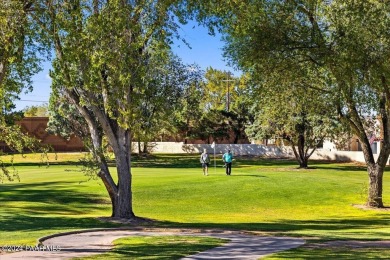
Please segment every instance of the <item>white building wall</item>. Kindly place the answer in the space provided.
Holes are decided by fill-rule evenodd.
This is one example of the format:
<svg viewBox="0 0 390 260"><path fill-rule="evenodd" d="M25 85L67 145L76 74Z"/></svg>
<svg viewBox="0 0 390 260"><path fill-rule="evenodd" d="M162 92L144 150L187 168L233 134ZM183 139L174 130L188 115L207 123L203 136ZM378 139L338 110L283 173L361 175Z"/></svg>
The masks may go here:
<svg viewBox="0 0 390 260"><path fill-rule="evenodd" d="M336 145L332 142L328 140L324 140L323 144L323 148L321 149L329 151L333 151L337 150Z"/></svg>
<svg viewBox="0 0 390 260"><path fill-rule="evenodd" d="M294 157L291 148L287 147L283 147L269 146L253 144L215 144L215 153L222 154L230 150L236 155L249 155L280 158L278 157ZM185 144L182 142L157 142L153 144L152 153L202 153L205 148L208 153L214 153L214 148L212 148L211 144Z"/></svg>
<svg viewBox="0 0 390 260"><path fill-rule="evenodd" d="M289 147L268 146L255 144L215 144L215 151L216 154L222 154L230 149L234 155L250 155L271 158L294 158L293 150ZM152 146L151 153L193 153L198 154L203 152L203 149L206 149L208 153L213 154L214 150L210 144L185 144L182 142L157 142L149 144ZM323 148L315 151L310 159L319 160L351 161L365 162L363 152L359 151L337 151L334 145L329 142L325 142ZM374 154L376 160L378 155ZM137 146L137 143L133 144Z"/></svg>

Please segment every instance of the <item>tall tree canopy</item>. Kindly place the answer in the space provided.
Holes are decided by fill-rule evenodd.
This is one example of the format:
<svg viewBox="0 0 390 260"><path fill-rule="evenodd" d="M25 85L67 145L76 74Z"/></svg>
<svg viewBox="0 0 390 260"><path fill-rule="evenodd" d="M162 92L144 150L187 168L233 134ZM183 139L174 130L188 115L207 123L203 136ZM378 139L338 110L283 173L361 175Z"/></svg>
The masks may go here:
<svg viewBox="0 0 390 260"><path fill-rule="evenodd" d="M217 123L219 125L211 126L210 129L214 136L212 137L228 137L233 136L232 142L237 144L240 139L245 139L245 125L252 121L252 114L250 113L247 95L248 84L249 84L247 75L242 75L237 77L226 71L217 70L210 67L206 69L205 78L206 81L203 88L203 93L204 95L201 101L201 106L204 112L204 116L210 119L207 121Z"/></svg>
<svg viewBox="0 0 390 260"><path fill-rule="evenodd" d="M31 90L31 76L40 71L38 54L42 55L44 50L43 45L39 43L39 34L37 29L31 18L33 1L29 0L18 1L16 0L5 0L0 2L0 104L1 108L0 115L0 124L5 125L5 115L14 108L13 102L23 90Z"/></svg>
<svg viewBox="0 0 390 260"><path fill-rule="evenodd" d="M291 147L300 168L307 168L310 157L323 142L325 138L334 140L344 129L337 119L335 110L329 107L324 97L325 93L320 93L315 89L323 84L323 80L320 74L299 67L299 70L293 69L291 62L288 70L284 68L282 74L278 70L270 71L267 75L266 79L253 79L257 83L252 87L251 96L252 110L255 115L255 119L253 123L247 127L247 133L253 138L258 140L269 139L274 139L278 145L287 145ZM307 88L300 87L305 84Z"/></svg>
<svg viewBox="0 0 390 260"><path fill-rule="evenodd" d="M204 82L203 75L203 71L196 67L189 69L200 76L200 77L184 88L181 98L178 100L179 104L172 114L170 122L171 127L174 126L171 132L172 133L180 138L184 137L184 143L187 143L188 138L194 137L199 138L198 131L194 130L193 126L197 124L202 116L201 102L203 95L203 88Z"/></svg>
<svg viewBox="0 0 390 260"><path fill-rule="evenodd" d="M44 55L44 50L42 42L36 24L32 22L33 0L4 0L0 2L0 141L5 142L10 149L21 152L25 149L36 150L38 142L22 133L19 127L14 124L15 120L21 117L11 111L15 107L13 102L21 92L31 90L31 76L40 71L38 54ZM0 182L5 179L12 180L16 175L11 173L0 160L1 171L0 174Z"/></svg>
<svg viewBox="0 0 390 260"><path fill-rule="evenodd" d="M48 104L44 103L46 104L39 105L35 105L29 106L26 107L22 110L25 117L47 117L49 114L48 108Z"/></svg>
<svg viewBox="0 0 390 260"><path fill-rule="evenodd" d="M37 44L38 36L34 23L31 22L32 0L17 1L15 0L5 0L0 2L0 98L2 113L10 110L13 106L12 102L23 89L31 89L31 76L39 71L39 61L37 54L42 50L41 45Z"/></svg>
<svg viewBox="0 0 390 260"><path fill-rule="evenodd" d="M146 82L145 90L139 103L139 118L136 125L138 126L134 136L137 141L143 141L145 146L148 141L155 141L160 136L164 134L176 134L178 129L174 127L175 123L173 114L177 111L181 111L183 109L181 101L187 93L188 89L202 81L202 71L195 65L186 65L177 57L171 55L164 61L159 60L154 64L149 67L148 74L148 79Z"/></svg>
<svg viewBox="0 0 390 260"><path fill-rule="evenodd" d="M142 124L151 122L143 121L152 110L151 105L157 104L160 97L156 95L170 89L159 89L160 83L169 81L164 71L158 71L158 67L170 60L170 45L172 37L177 37L175 15L176 10L175 1L165 0L143 0L139 1L107 0L47 0L40 3L38 7L42 12L37 21L53 44L55 55L51 75L53 82L52 89L57 95L64 96L77 110L87 124L95 159L98 167L98 175L104 183L112 202L112 217L127 218L135 218L132 205L131 148L131 141L135 133L142 128ZM105 137L115 156L117 181L111 175L103 149L103 136ZM147 104L147 96L154 98L151 104ZM157 91L153 96L150 91Z"/></svg>
<svg viewBox="0 0 390 260"><path fill-rule="evenodd" d="M326 1L315 0L263 1L230 1L222 6L216 3L202 3L203 11L197 12L199 18L211 17L207 19L211 25L219 25L225 36L226 45L225 54L231 61L242 69L258 76L267 78L267 73L284 64L286 60L293 60L314 70L323 70L326 80L319 90L320 93L328 93L324 97L330 106L336 110L340 121L348 125L360 141L367 166L369 180L368 205L375 207L383 207L382 194L383 171L390 153L390 124L389 120L390 106L390 91L389 87L390 67L388 62L390 54L390 6L388 1L352 1L348 0ZM369 142L366 124L366 117L376 117L383 127L383 138L379 155L376 161ZM302 85L303 89L310 87Z"/></svg>

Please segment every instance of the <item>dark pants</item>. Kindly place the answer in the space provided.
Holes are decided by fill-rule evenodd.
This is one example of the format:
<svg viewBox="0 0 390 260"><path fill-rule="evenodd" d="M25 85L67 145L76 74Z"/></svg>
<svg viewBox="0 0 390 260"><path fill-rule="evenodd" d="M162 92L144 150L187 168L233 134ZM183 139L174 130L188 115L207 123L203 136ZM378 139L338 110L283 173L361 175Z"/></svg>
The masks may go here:
<svg viewBox="0 0 390 260"><path fill-rule="evenodd" d="M224 164L226 165L226 175L231 175L231 171L232 163L228 163Z"/></svg>

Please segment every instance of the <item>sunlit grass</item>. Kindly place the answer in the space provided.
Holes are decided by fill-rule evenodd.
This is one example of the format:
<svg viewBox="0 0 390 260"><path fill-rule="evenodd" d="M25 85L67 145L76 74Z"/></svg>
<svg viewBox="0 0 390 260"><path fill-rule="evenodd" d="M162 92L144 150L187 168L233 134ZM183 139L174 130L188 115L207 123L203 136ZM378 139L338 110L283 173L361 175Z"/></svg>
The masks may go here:
<svg viewBox="0 0 390 260"><path fill-rule="evenodd" d="M185 226L206 226L265 231L287 231L291 234L303 236L319 236L325 239L331 239L362 238L373 239L390 235L390 230L387 225L390 216L390 212L380 211L367 211L355 208L351 204L363 204L365 200L365 191L367 176L365 170L350 164L323 164L311 165L316 169L302 170L297 170L294 162L280 162L276 161L270 163L248 161L241 163L239 167L233 168L233 176L224 176L222 167L217 168L216 173L210 168L210 176L204 177L199 168L142 169L134 168L135 193L140 195L135 196L135 208L140 215L170 222L178 222ZM384 197L389 197L389 190L385 188ZM389 177L385 176L384 188L387 184Z"/></svg>
<svg viewBox="0 0 390 260"><path fill-rule="evenodd" d="M219 228L249 230L254 232L298 236L316 240L357 239L365 240L390 239L390 211L361 210L351 205L365 203L368 176L365 169L356 164L320 163L312 163L309 170L298 170L294 161L283 160L247 159L237 159L234 164L232 176L225 176L220 159L217 160L217 168L211 167L209 171L210 176L203 176L197 155L158 155L145 158L133 158L133 179L134 211L136 215L159 220L158 226L180 227ZM21 158L13 157L22 182L0 183L0 245L11 244L34 244L37 238L58 232L96 227L113 226L96 220L99 216L109 216L111 212L111 205L104 187L98 179L89 181L75 164L81 156L77 154L60 154L59 161L74 162L70 165L37 166L38 159L34 157ZM390 178L386 172L384 178L384 205L390 205Z"/></svg>
<svg viewBox="0 0 390 260"><path fill-rule="evenodd" d="M49 163L55 164L64 163L76 163L86 155L86 153L73 152L75 153L46 153L48 154L39 153L14 154L0 156L4 163L8 163L23 164L37 164L37 163L45 165Z"/></svg>

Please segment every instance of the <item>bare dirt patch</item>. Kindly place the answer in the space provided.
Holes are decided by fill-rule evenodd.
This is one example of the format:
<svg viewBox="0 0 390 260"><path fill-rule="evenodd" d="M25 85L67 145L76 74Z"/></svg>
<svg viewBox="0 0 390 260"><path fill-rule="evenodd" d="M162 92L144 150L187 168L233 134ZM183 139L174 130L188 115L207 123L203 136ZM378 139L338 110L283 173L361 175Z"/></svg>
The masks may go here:
<svg viewBox="0 0 390 260"><path fill-rule="evenodd" d="M285 168L274 168L271 170L275 171L284 172L288 171L288 172L292 171L296 171L298 172L303 171L305 172L315 170L318 168L314 167L301 168L297 167L287 167ZM261 170L264 171L263 167Z"/></svg>
<svg viewBox="0 0 390 260"><path fill-rule="evenodd" d="M119 224L124 224L138 226L147 225L151 225L157 222L159 222L158 221L151 219L139 217L137 217L130 219L121 218L105 217L99 217L97 219L103 222L107 222Z"/></svg>
<svg viewBox="0 0 390 260"><path fill-rule="evenodd" d="M390 212L390 207L376 208L365 205L357 204L352 204L352 206L359 209L368 210L382 211L386 211Z"/></svg>

